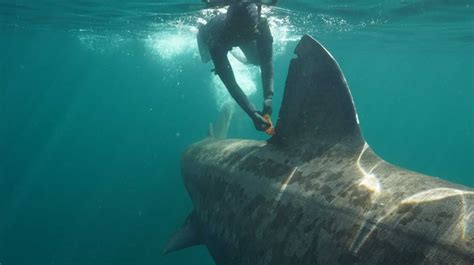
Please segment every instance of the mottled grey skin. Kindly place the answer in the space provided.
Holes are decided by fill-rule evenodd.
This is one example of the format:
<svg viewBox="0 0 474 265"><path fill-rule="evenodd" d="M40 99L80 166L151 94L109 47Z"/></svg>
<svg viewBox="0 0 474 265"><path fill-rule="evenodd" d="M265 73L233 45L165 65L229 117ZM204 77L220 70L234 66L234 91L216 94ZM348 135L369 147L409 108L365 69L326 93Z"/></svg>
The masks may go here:
<svg viewBox="0 0 474 265"><path fill-rule="evenodd" d="M194 216L202 244L206 244L217 265L241 265L388 264L474 264L474 190L394 166L380 159L368 146L361 135L352 99L343 75L334 59L319 43L305 35L296 50L297 57L291 63L276 135L268 142L244 140L219 140L210 138L190 146L183 156L182 167L184 182L195 207Z"/></svg>

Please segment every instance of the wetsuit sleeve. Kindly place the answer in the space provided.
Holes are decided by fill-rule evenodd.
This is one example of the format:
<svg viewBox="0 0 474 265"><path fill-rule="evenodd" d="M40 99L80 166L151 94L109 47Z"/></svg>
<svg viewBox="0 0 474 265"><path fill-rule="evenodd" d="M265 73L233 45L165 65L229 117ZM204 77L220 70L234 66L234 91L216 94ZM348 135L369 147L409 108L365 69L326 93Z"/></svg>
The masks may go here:
<svg viewBox="0 0 474 265"><path fill-rule="evenodd" d="M274 77L273 54L273 39L268 22L265 18L262 18L258 26L259 34L257 38L257 48L259 56L259 60L261 65L261 74L264 100L272 99L274 91Z"/></svg>
<svg viewBox="0 0 474 265"><path fill-rule="evenodd" d="M227 57L227 49L226 49L220 45L216 45L210 49L210 54L215 66L215 71L222 81L231 95L234 99L247 114L251 117L255 116L256 109L251 103L246 95L237 83L230 63Z"/></svg>

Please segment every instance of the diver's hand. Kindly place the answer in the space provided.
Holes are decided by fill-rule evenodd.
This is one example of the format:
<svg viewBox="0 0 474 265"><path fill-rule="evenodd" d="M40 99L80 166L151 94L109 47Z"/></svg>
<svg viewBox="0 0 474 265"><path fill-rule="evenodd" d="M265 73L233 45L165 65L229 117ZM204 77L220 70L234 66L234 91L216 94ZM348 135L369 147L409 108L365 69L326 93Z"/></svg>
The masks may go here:
<svg viewBox="0 0 474 265"><path fill-rule="evenodd" d="M267 115L271 116L273 111L272 106L272 100L270 97L269 99L265 99L263 105L263 109L262 114L264 115L269 114Z"/></svg>
<svg viewBox="0 0 474 265"><path fill-rule="evenodd" d="M254 112L252 116L253 117L251 117L255 127L258 131L265 131L271 127L271 124L266 120L264 118L259 112Z"/></svg>

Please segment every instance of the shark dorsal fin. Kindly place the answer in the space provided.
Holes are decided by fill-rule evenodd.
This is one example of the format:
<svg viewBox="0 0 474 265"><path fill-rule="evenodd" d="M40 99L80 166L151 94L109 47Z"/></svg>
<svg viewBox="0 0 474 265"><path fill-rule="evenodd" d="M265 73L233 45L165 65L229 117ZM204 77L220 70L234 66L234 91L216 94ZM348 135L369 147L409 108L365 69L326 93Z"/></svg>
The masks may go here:
<svg viewBox="0 0 474 265"><path fill-rule="evenodd" d="M318 42L305 34L295 49L296 58L291 61L285 88L284 96L276 128L276 134L270 139L270 143L274 143L283 146L301 149L305 147L319 152L318 146L330 146L350 137L350 141L358 145L364 142L362 138L352 97L344 76L338 64L330 53Z"/></svg>

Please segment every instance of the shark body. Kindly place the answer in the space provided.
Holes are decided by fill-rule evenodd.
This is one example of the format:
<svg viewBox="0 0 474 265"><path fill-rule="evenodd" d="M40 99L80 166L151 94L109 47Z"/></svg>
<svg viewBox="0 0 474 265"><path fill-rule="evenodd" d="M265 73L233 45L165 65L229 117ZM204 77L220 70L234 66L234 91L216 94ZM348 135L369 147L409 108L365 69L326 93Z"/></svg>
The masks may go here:
<svg viewBox="0 0 474 265"><path fill-rule="evenodd" d="M296 57L291 62L281 109L275 135L267 142L247 140L208 138L189 147L183 155L182 170L185 185L195 207L183 226L170 240L165 253L200 244L205 244L217 265L264 265L369 264L431 264L474 265L474 190L392 165L377 156L363 139L352 98L345 79L336 61L324 47L309 36L304 36L296 48Z"/></svg>

